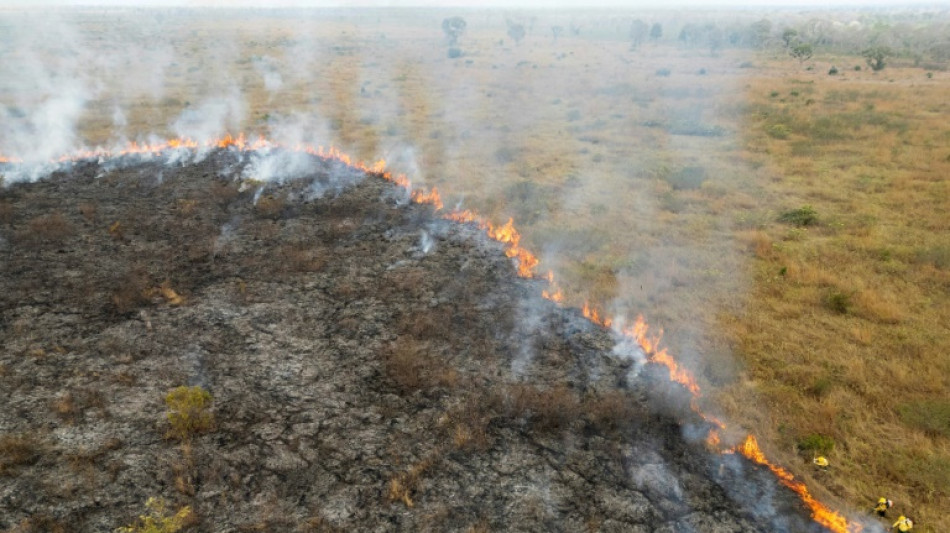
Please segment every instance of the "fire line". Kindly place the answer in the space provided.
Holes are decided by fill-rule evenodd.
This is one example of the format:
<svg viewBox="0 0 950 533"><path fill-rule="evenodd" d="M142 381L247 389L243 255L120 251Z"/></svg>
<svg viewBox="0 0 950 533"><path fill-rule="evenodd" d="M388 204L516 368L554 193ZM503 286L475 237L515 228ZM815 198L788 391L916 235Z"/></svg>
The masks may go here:
<svg viewBox="0 0 950 533"><path fill-rule="evenodd" d="M678 364L665 348L659 348L663 330L653 336L648 335L649 327L641 315L629 326L619 329L621 334L635 341L650 362L667 368L670 380L680 384L691 393L691 408L712 426L706 437L706 443L723 454L740 454L752 462L766 467L778 478L779 482L795 492L810 511L812 520L836 533L859 533L862 529L861 524L849 523L845 517L816 500L805 485L785 469L770 462L761 450L754 435L749 434L743 442L729 449L722 449L719 431L726 426L717 419L702 412L699 406L700 388L690 372ZM203 147L249 151L280 149L306 153L328 161L336 161L352 168L381 177L407 190L413 202L432 205L436 212L444 208L438 189L414 188L405 174L393 174L386 170L386 160L380 160L370 164L355 160L337 148L301 144L286 146L262 137L249 140L243 132L236 136L229 135L201 143L189 138L172 139L154 144L131 142L124 148L114 151L105 149L81 150L53 160L60 163L135 155L159 156L171 150L198 150ZM540 262L535 255L520 245L521 234L516 230L512 217L504 225L498 226L471 210L457 210L441 215L446 219L465 224L474 224L491 238L505 245L505 255L517 261L517 274L521 277L534 279L540 277L534 272ZM582 315L593 323L608 329L614 326L614 320L586 301L581 310ZM560 304L565 297L555 282L553 272L549 272L540 278L548 280L548 289L542 290L542 297ZM21 164L22 160L0 154L0 164Z"/></svg>

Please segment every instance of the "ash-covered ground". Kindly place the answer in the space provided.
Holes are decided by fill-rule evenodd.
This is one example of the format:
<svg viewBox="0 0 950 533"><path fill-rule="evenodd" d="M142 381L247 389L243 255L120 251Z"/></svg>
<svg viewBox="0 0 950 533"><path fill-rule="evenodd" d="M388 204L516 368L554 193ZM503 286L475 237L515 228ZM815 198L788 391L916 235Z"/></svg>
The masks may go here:
<svg viewBox="0 0 950 533"><path fill-rule="evenodd" d="M714 454L703 445L703 422L690 412L686 392L621 346L610 332L540 297L541 282L519 278L501 246L476 228L441 219L431 206L408 203L405 192L381 178L313 157L304 176L278 184L241 179L247 154L217 150L201 161L184 165L127 159L77 163L38 182L7 185L0 196L0 530L102 532L133 523L149 497L162 497L172 510L188 505L194 510L185 531L462 531L795 532L820 531L794 496L765 471L736 456ZM165 394L179 385L199 385L213 394L213 427L183 440L170 437Z"/></svg>

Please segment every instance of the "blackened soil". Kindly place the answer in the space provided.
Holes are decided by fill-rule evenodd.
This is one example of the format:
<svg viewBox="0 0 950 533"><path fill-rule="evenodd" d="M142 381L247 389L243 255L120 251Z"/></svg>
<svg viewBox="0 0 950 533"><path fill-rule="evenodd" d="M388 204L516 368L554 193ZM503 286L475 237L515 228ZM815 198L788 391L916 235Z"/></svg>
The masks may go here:
<svg viewBox="0 0 950 533"><path fill-rule="evenodd" d="M381 178L317 159L313 175L278 185L241 181L241 154L219 151L200 162L178 167L159 161L80 162L39 182L0 188L0 531L108 531L134 522L149 497L161 497L172 511L189 505L193 511L185 531L598 531L671 532L819 531L792 495L764 471L735 456L711 453L701 441L703 423L690 414L684 393L650 365L640 368L615 354L612 334L540 297L540 282L518 278L503 249L475 228L443 220L428 206L407 203L404 193ZM177 385L199 385L213 394L213 426L182 439L170 437L165 394Z"/></svg>

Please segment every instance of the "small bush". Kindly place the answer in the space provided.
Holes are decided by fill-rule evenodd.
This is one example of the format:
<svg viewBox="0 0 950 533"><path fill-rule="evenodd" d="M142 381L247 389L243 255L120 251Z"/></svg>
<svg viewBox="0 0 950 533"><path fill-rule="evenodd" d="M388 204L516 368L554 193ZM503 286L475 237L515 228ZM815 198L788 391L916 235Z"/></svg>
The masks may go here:
<svg viewBox="0 0 950 533"><path fill-rule="evenodd" d="M766 126L765 130L767 134L771 137L776 139L783 140L788 139L791 132L787 125L783 124L771 124Z"/></svg>
<svg viewBox="0 0 950 533"><path fill-rule="evenodd" d="M70 236L74 233L74 229L70 223L61 213L56 212L49 215L42 216L31 219L28 224L31 238L40 241L59 242Z"/></svg>
<svg viewBox="0 0 950 533"><path fill-rule="evenodd" d="M706 178L706 172L704 167L698 166L690 166L681 169L668 175L665 179L675 190L692 190L699 189Z"/></svg>
<svg viewBox="0 0 950 533"><path fill-rule="evenodd" d="M448 58L453 59L458 58L462 56L462 52L461 49L452 47L454 48L448 48L447 56Z"/></svg>
<svg viewBox="0 0 950 533"><path fill-rule="evenodd" d="M655 71L655 75L663 77L667 77L671 75L671 70L667 68L662 68Z"/></svg>
<svg viewBox="0 0 950 533"><path fill-rule="evenodd" d="M852 299L851 294L843 292L839 290L833 290L825 296L825 305L831 310L840 314L845 314L849 312L852 307Z"/></svg>
<svg viewBox="0 0 950 533"><path fill-rule="evenodd" d="M524 418L535 430L546 432L558 431L567 428L576 418L579 413L579 401L577 395L569 388L562 385L543 390L527 385L517 385L509 388L507 396L508 416L515 418Z"/></svg>
<svg viewBox="0 0 950 533"><path fill-rule="evenodd" d="M802 207L784 212L779 217L778 221L801 227L808 226L815 226L818 222L818 217L817 212L811 205L804 205Z"/></svg>
<svg viewBox="0 0 950 533"><path fill-rule="evenodd" d="M798 440L797 446L800 451L820 455L824 455L828 454L834 449L835 445L834 439L829 436L818 434L810 434Z"/></svg>
<svg viewBox="0 0 950 533"><path fill-rule="evenodd" d="M833 66L829 69L828 74L831 75L836 75L840 72L839 71L835 66Z"/></svg>
<svg viewBox="0 0 950 533"><path fill-rule="evenodd" d="M745 61L739 64L739 68L754 68L754 64L749 61Z"/></svg>
<svg viewBox="0 0 950 533"><path fill-rule="evenodd" d="M146 502L147 514L141 515L132 525L115 529L115 533L176 533L193 522L194 516L190 506L186 506L171 515L164 500L157 498L151 498Z"/></svg>
<svg viewBox="0 0 950 533"><path fill-rule="evenodd" d="M707 70L704 68L700 68L698 72L698 75L705 75L707 74Z"/></svg>
<svg viewBox="0 0 950 533"><path fill-rule="evenodd" d="M212 430L214 421L213 414L210 410L210 404L213 398L209 392L198 386L187 387L182 385L169 391L164 400L169 410L165 415L171 427L168 433L169 437L187 441L191 436Z"/></svg>
<svg viewBox="0 0 950 533"><path fill-rule="evenodd" d="M859 65L855 65L854 67L854 71L861 71L862 69L863 68Z"/></svg>
<svg viewBox="0 0 950 533"><path fill-rule="evenodd" d="M255 211L258 216L275 220L279 219L283 213L286 206L286 198L282 196L277 196L265 195L258 199L257 203L255 205Z"/></svg>
<svg viewBox="0 0 950 533"><path fill-rule="evenodd" d="M945 270L950 270L950 246L934 246L929 248L917 251L916 257L917 263L931 263L937 268Z"/></svg>
<svg viewBox="0 0 950 533"><path fill-rule="evenodd" d="M502 164L506 164L510 163L514 161L519 157L519 153L517 149L508 146L504 146L496 150L494 155L497 163Z"/></svg>
<svg viewBox="0 0 950 533"><path fill-rule="evenodd" d="M903 422L908 425L919 429L934 437L942 436L950 439L950 400L929 400L904 404L899 407L899 412Z"/></svg>

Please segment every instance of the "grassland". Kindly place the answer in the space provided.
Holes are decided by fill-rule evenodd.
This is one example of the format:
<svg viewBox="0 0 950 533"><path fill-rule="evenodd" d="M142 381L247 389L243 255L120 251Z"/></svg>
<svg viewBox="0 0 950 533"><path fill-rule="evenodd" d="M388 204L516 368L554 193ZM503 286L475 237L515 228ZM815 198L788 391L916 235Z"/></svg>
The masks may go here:
<svg viewBox="0 0 950 533"><path fill-rule="evenodd" d="M505 36L505 14L471 13L458 58L448 59L440 25L443 13L394 13L302 18L200 15L160 25L156 35L172 52L156 86L105 82L80 123L80 137L93 145L125 136L173 135L175 118L217 99L243 101L244 111L219 125L338 146L364 159L383 157L418 183L440 187L448 205L472 206L499 223L513 216L525 242L556 275L571 305L590 300L616 316L643 313L651 324L665 328L665 343L700 379L708 411L722 412L737 436L747 429L761 436L767 453L806 481L821 498L860 510L884 494L918 519L922 531L950 530L950 419L947 392L950 388L950 227L950 128L950 75L896 64L876 73L854 69L861 57L817 57L803 64L776 52L685 50L668 39L632 50L620 30L597 26L555 40L543 19L520 44ZM85 76L116 80L122 73L109 61L90 66ZM825 453L833 464L827 472L812 471L811 457ZM103 22L93 17L80 23L92 36L103 33ZM128 20L115 34L133 36L137 28ZM113 119L115 106L125 111L121 126Z"/></svg>

